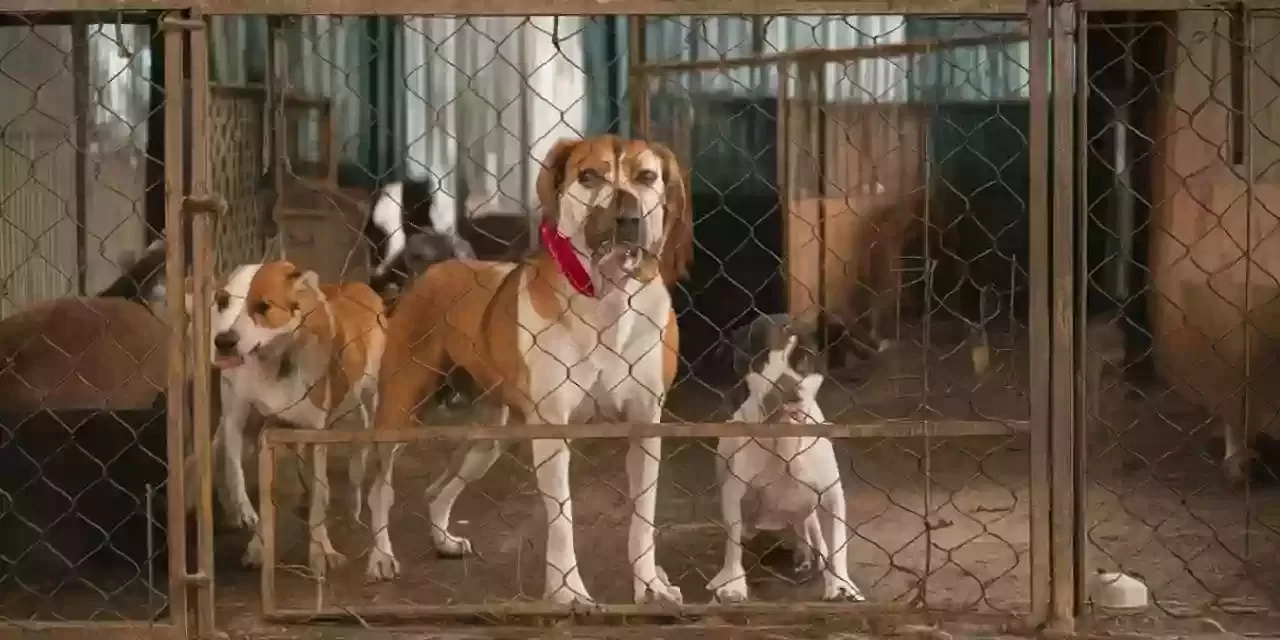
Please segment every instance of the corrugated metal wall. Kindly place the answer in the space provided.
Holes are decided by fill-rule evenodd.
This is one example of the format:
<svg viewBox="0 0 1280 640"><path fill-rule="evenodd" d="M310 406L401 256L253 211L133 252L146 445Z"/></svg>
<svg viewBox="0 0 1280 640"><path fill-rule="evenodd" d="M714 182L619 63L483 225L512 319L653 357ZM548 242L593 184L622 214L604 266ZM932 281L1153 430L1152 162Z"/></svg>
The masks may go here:
<svg viewBox="0 0 1280 640"><path fill-rule="evenodd" d="M655 121L667 121L682 111L695 113L692 137L695 189L722 193L731 190L764 194L776 190L776 162L772 153L764 153L776 139L776 99L780 86L775 68L740 67L723 70L675 73L653 81ZM1020 27L1018 21L907 19L900 15L874 16L800 16L783 18L679 17L650 19L646 31L647 55L652 62L711 60L816 48L834 49L892 44L915 40L1007 33ZM826 65L822 88L829 101L861 104L936 103L959 101L1022 101L1029 97L1027 44L960 47L929 54L897 56ZM794 97L799 89L795 82L787 82L788 95Z"/></svg>
<svg viewBox="0 0 1280 640"><path fill-rule="evenodd" d="M78 293L78 271L84 268L86 292L96 291L119 275L116 262L121 253L139 249L143 242L142 194L144 190L145 108L146 29L128 26L90 25L90 142L87 149L88 179L84 228L78 224L75 191L74 85L71 70L71 31L69 27L0 27L0 128L3 132L0 162L0 316L38 300ZM86 264L79 264L75 242L83 233L87 251Z"/></svg>
<svg viewBox="0 0 1280 640"><path fill-rule="evenodd" d="M494 196L488 206L499 211L524 213L536 204L535 183L541 160L559 138L582 136L588 131L587 27L599 22L578 17L490 18L455 19L415 17L404 19L404 66L407 172L411 175L429 175L443 186L440 207L458 206L459 200L477 192Z"/></svg>

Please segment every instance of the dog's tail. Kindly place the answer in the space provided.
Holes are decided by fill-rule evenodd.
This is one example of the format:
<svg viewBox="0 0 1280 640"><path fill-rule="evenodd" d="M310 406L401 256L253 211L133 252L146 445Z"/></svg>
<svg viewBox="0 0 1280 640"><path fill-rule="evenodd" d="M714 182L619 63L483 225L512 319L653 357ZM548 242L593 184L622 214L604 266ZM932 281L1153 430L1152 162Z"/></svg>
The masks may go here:
<svg viewBox="0 0 1280 640"><path fill-rule="evenodd" d="M164 276L166 256L166 243L163 238L152 243L140 256L136 257L130 252L121 256L118 261L124 272L110 285L98 293L96 297L121 298L145 303L154 295Z"/></svg>

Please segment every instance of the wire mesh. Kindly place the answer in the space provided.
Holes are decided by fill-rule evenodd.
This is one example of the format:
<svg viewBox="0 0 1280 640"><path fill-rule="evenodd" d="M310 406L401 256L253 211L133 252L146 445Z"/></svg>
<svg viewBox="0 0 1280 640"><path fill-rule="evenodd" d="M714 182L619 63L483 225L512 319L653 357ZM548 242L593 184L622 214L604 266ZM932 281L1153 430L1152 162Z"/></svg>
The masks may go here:
<svg viewBox="0 0 1280 640"><path fill-rule="evenodd" d="M377 46L372 74L390 74L392 87L366 80L350 63L354 16L268 22L271 92L353 108L371 123L363 133L337 122L328 137L286 124L274 145L289 152L268 158L298 190L286 205L333 242L316 251L285 251L292 265L251 267L258 275L283 268L301 282L370 281L404 268L381 293L391 308L375 409L351 413L329 430L281 395L277 418L303 430L270 431L259 505L231 497L229 519L261 538L236 538L230 559L269 566L261 575L219 581L219 594L239 600L260 594L274 619L460 617L547 614L530 600L578 601L581 610L653 615L618 605L681 603L687 616L711 611L702 604L743 595L717 584L726 543L715 442L770 419L732 417L743 401L744 379L764 354L753 327L780 313L814 344L827 376L816 401L831 424L810 428L834 437L830 456L806 454L807 465L838 472L844 498L813 498L815 514L842 510L840 530L823 530L848 558L848 569L824 574L816 561L798 570L786 536L752 538L741 561L752 603L777 616L907 608L1023 614L1029 604L1026 348L1027 35L1022 22L956 21L935 25L888 17L656 19L590 18L411 18L366 22L363 34L393 33L393 46ZM678 379L668 382L656 514L656 575L643 567L644 523L633 520L641 455L616 438L641 428L633 408L611 417L633 424L613 430L596 416L557 434L612 434L613 440L574 442L569 466L577 567L546 568L565 559L562 497L548 503L556 457L534 464L524 443L533 426L502 425L492 405L513 399L454 374L421 415L428 432L394 431L410 424L390 416L415 386L412 358L445 367L434 348L481 380L493 372L458 349L492 339L499 271L440 262L461 252L492 260L528 257L537 230L562 195L593 180L580 163L594 139L620 133L670 150L675 163L611 178L622 189L662 188L667 218L685 201L694 226L689 277L667 282L679 320ZM373 515L385 443L370 445L367 470L338 483L327 471L347 465L369 438L406 443L396 456L389 527ZM217 282L229 303L212 306L231 361L260 300L232 275ZM605 143L619 163L639 162L623 143ZM327 288L331 306L364 294ZM378 341L359 331L348 339L362 351ZM382 121L387 109L404 112L404 125ZM278 306L321 304L286 295ZM587 140L561 156L563 138ZM343 413L333 395L320 413ZM324 448L324 471L311 465ZM401 216L388 227L379 212ZM390 130L392 144L371 141Z"/></svg>
<svg viewBox="0 0 1280 640"><path fill-rule="evenodd" d="M14 15L0 29L0 182L0 273L4 279L0 307L0 398L0 588L0 619L7 623L37 620L162 621L170 593L165 578L170 545L166 523L166 351L170 334L168 320L150 310L163 275L165 245L150 243L164 214L163 181L156 149L164 128L152 126L147 115L162 106L153 30L143 14L120 13L111 23L80 19L29 21Z"/></svg>
<svg viewBox="0 0 1280 640"><path fill-rule="evenodd" d="M221 368L213 376L214 464L194 474L217 485L217 563L263 570L218 572L219 612L259 599L271 621L405 622L418 619L508 623L568 615L660 621L711 617L753 625L941 612L1070 624L1072 618L1146 633L1187 623L1266 631L1271 583L1268 295L1273 11L1189 11L1152 18L1087 12L1037 5L1028 21L956 16L677 16L667 17L215 16L187 46L209 73L174 74L194 107L209 74L208 111L165 122L155 14L110 23L1 26L0 73L3 327L60 297L126 290L106 263L127 250L139 255L183 200L162 162L208 147L209 176L184 177L198 204L227 203L207 235L199 222L192 283L162 283L210 312L190 341ZM2 480L0 618L150 619L165 613L165 566L196 570L207 562L170 563L164 502L163 383L165 323L150 314L107 342L85 324L32 360L22 340L0 384L55 355L75 371L5 392ZM623 279L661 273L679 333L618 328L604 316L609 298L574 294L548 254L561 233L599 275L640 255ZM670 322L660 288L618 298L622 317ZM677 239L681 211L691 226L687 274L654 238ZM625 363L606 361L620 330L652 341ZM81 557L126 555L126 570L100 578ZM55 332L71 310L27 321L22 332ZM1151 607L1123 607L1123 597L1149 592ZM633 211L665 218L656 227L628 221ZM198 575L185 579L208 599L212 583ZM207 632L215 605L199 600ZM592 373L566 373L574 356Z"/></svg>
<svg viewBox="0 0 1280 640"><path fill-rule="evenodd" d="M1083 240L1077 250L1078 273L1087 293L1078 310L1085 330L1080 356L1084 457L1081 561L1090 574L1087 595L1099 615L1109 615L1111 590L1098 586L1096 572L1131 574L1148 587L1155 619L1210 619L1237 632L1260 624L1250 615L1274 607L1273 571L1269 561L1277 537L1267 507L1272 480L1268 430L1272 418L1267 311L1275 281L1266 258L1273 212L1267 192L1275 145L1270 114L1276 86L1273 66L1276 16L1270 11L1186 11L1167 21L1143 15L1122 19L1094 12L1078 41L1081 91L1077 170Z"/></svg>

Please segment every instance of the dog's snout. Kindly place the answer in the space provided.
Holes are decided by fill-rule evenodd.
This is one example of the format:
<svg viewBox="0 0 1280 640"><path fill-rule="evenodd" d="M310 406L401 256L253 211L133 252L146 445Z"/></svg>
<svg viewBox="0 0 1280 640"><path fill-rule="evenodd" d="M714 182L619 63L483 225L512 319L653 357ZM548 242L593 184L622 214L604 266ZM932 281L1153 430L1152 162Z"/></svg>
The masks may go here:
<svg viewBox="0 0 1280 640"><path fill-rule="evenodd" d="M623 215L616 220L614 242L618 244L631 245L638 245L642 244L642 231L641 218L634 216Z"/></svg>
<svg viewBox="0 0 1280 640"><path fill-rule="evenodd" d="M238 343L238 335L233 331L223 331L214 336L214 345L217 350L221 352L232 352L236 347Z"/></svg>

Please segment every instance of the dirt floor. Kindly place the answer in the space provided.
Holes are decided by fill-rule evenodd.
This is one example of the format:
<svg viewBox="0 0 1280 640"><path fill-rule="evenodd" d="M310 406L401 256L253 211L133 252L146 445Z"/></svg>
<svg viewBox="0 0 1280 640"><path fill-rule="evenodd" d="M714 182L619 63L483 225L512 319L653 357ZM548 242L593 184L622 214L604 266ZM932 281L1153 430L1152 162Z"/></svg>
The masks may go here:
<svg viewBox="0 0 1280 640"><path fill-rule="evenodd" d="M849 503L851 575L872 601L908 603L920 598L930 608L996 613L1025 611L1030 595L1028 439L1017 423L1026 419L1026 400L1009 356L997 354L992 370L979 382L959 373L970 359L966 351L954 350L949 358L902 357L894 366L908 373L876 384L831 381L824 389L823 405L834 423L945 415L1013 424L1009 436L874 438L837 442ZM1139 625L1167 616L1199 616L1211 604L1233 612L1270 611L1280 588L1280 494L1258 487L1247 494L1227 488L1204 446L1217 427L1200 411L1159 390L1125 391L1108 390L1088 456L1088 559L1090 568L1131 571L1151 585L1155 605ZM319 585L289 567L277 572L278 608L403 604L496 603L541 596L543 514L528 465L528 445L520 443L464 495L455 511L455 533L471 539L478 553L463 559L438 559L432 551L423 490L459 452L446 447L412 446L399 457L391 534L404 575L394 583L368 585L362 580L370 533L351 519L344 463L334 455L333 542L351 561ZM705 584L719 568L724 543L715 488L712 442L666 440L659 498L659 561L690 603L709 602ZM625 603L631 598L625 536L628 513L623 443L593 442L576 443L573 470L578 550L585 582L600 603ZM35 596L28 586L0 583L0 617L137 618L160 607L138 588L94 597L92 589L63 587L60 599ZM222 619L228 622L257 612L259 575L237 568L247 535L228 531L218 541L217 595ZM767 567L749 552L754 601L814 600L819 584L774 563ZM280 547L284 564L305 566L305 535L290 501L298 489L282 471ZM718 393L686 383L670 400L671 419L711 421L726 416ZM934 392L925 398L918 372L928 367ZM889 385L916 389L891 402Z"/></svg>

